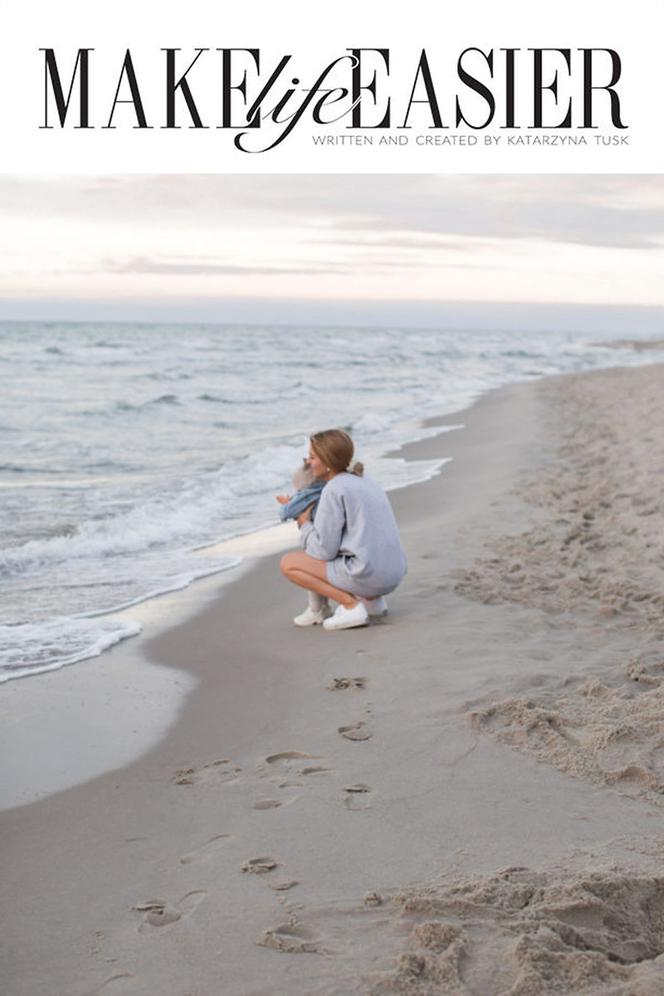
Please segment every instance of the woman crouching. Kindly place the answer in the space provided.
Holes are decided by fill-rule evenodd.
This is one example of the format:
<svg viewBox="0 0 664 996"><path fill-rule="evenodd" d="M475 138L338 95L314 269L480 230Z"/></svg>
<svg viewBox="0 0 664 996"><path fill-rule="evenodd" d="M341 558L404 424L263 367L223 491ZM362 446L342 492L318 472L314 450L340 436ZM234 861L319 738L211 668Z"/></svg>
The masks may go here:
<svg viewBox="0 0 664 996"><path fill-rule="evenodd" d="M326 480L313 523L310 506L297 517L303 551L288 553L281 560L281 571L288 580L320 597L293 621L300 626L320 624L327 630L347 629L367 625L370 616L382 615L388 610L384 597L399 585L406 573L406 561L392 509L382 488L369 478L364 478L362 463L352 463L354 450L352 438L341 429L332 429L312 434L307 462L314 476ZM331 615L328 599L338 602L337 610Z"/></svg>

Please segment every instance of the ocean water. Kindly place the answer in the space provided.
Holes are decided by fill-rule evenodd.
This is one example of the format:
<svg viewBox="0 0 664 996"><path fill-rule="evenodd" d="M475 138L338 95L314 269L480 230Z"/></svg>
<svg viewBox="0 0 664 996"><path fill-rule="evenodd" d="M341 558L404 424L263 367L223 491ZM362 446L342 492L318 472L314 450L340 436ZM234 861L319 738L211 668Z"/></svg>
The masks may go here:
<svg viewBox="0 0 664 996"><path fill-rule="evenodd" d="M349 429L355 439L357 455L387 488L402 486L440 471L438 463L411 464L383 457L388 450L424 434L422 419L461 410L490 388L556 373L662 360L662 355L593 345L598 338L566 333L276 326L0 322L0 596L0 681L47 671L87 659L140 629L115 615L120 608L187 585L203 575L233 569L238 560L201 553L222 539L278 522L275 494L289 489L291 474L300 462L308 433L337 424Z"/></svg>

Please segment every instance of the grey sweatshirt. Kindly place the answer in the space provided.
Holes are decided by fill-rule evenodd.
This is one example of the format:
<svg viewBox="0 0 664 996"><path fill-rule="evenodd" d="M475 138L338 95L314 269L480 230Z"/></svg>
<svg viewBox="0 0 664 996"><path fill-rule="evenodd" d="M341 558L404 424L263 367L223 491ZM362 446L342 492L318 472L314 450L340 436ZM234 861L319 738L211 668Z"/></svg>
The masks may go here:
<svg viewBox="0 0 664 996"><path fill-rule="evenodd" d="M324 487L314 523L306 521L301 528L301 540L304 550L313 557L327 562L327 577L332 585L353 594L372 597L389 593L401 582L406 572L406 558L400 543L397 525L387 497L382 488L370 478L343 473L333 477Z"/></svg>

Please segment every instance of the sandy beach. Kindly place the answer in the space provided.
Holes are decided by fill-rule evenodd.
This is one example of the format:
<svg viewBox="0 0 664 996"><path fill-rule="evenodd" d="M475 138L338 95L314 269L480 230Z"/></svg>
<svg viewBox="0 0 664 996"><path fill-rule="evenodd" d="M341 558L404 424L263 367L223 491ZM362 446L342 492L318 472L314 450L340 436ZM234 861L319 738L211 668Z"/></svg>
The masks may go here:
<svg viewBox="0 0 664 996"><path fill-rule="evenodd" d="M490 392L471 408L439 423L465 426L409 445L398 454L408 459L452 458L434 479L390 494L409 559L409 575L390 601L390 613L367 628L336 633L293 628L290 620L305 602L280 576L277 555L257 559L236 583L225 585L197 616L150 639L145 652L156 665L193 676L182 708L163 740L133 763L0 816L3 845L2 996L324 996L394 994L653 996L664 991L664 717L664 574L661 485L664 471L664 365L544 379ZM122 643L103 657L106 669L132 652ZM127 709L119 686L117 714Z"/></svg>

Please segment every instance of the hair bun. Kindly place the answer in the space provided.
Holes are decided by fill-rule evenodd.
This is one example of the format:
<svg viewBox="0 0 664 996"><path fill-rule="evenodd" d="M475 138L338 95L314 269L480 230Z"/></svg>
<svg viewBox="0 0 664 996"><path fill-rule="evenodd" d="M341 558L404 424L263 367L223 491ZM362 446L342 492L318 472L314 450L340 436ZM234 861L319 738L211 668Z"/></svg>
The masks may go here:
<svg viewBox="0 0 664 996"><path fill-rule="evenodd" d="M348 468L348 472L349 472L357 476L362 476L364 472L364 467L363 463L359 462L355 462Z"/></svg>

